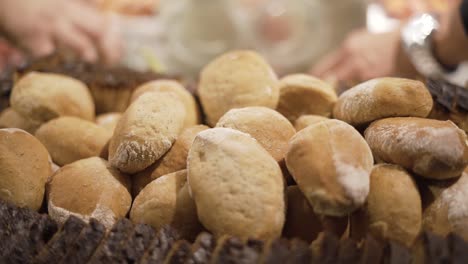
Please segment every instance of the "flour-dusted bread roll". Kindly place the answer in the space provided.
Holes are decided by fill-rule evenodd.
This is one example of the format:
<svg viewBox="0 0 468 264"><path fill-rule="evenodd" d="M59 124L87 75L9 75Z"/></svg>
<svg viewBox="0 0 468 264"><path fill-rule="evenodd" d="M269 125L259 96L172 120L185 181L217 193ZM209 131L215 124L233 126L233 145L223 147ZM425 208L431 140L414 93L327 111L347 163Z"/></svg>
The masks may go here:
<svg viewBox="0 0 468 264"><path fill-rule="evenodd" d="M49 160L49 155L45 147L34 137L28 133L22 130L13 128L0 129L0 200L6 200L20 207L27 207L38 211L43 202L46 182L51 172L51 168Z"/></svg>
<svg viewBox="0 0 468 264"><path fill-rule="evenodd" d="M163 156L170 148L183 128L185 117L185 107L178 97L172 93L166 92L159 93L147 93L142 95L129 106L119 121L109 144L109 161L111 165L127 173L136 173L145 169Z"/></svg>
<svg viewBox="0 0 468 264"><path fill-rule="evenodd" d="M421 198L416 184L408 172L399 166L387 164L379 164L374 167L371 174L370 183L370 191L368 197L366 206L351 217L351 224L352 236L356 238L363 238L368 232L372 233L375 237L383 240L390 239L398 242L409 247L414 243L421 230L422 213Z"/></svg>
<svg viewBox="0 0 468 264"><path fill-rule="evenodd" d="M440 235L445 236L450 232L453 232L468 240L468 170L465 170L456 183L448 182L445 188L441 188L432 194L433 201L424 209L423 218L423 225L425 229Z"/></svg>
<svg viewBox="0 0 468 264"><path fill-rule="evenodd" d="M91 95L86 85L78 80L63 75L47 73L32 72L27 74L18 81L13 88L10 100L12 108L24 117L40 122L45 122L60 116L74 116L90 121L94 120L95 114L95 106Z"/></svg>
<svg viewBox="0 0 468 264"><path fill-rule="evenodd" d="M50 217L60 223L65 222L68 217L72 215L87 221L92 218L99 220L106 228L111 228L117 219L125 217L130 208L132 201L129 191L130 185L130 181L128 177L109 165L107 161L98 157L92 157L69 164L63 167L53 175L48 185L48 210Z"/></svg>
<svg viewBox="0 0 468 264"><path fill-rule="evenodd" d="M268 239L280 237L285 218L284 185L281 169L278 164L271 156L256 140L246 133L227 128L215 128L200 132L195 139L189 153L187 161L188 181L197 209L198 216L202 224L216 236L231 235L246 238Z"/></svg>
<svg viewBox="0 0 468 264"><path fill-rule="evenodd" d="M421 176L436 179L445 179L460 176L468 163L468 153L467 138L465 132L460 129L450 121L441 121L428 119L408 117L394 118L383 119L372 123L365 132L365 137L376 159L382 161L399 165Z"/></svg>
<svg viewBox="0 0 468 264"><path fill-rule="evenodd" d="M299 131L311 125L318 123L322 121L328 120L329 118L321 116L315 115L304 115L300 117L295 121L294 126L297 131Z"/></svg>
<svg viewBox="0 0 468 264"><path fill-rule="evenodd" d="M172 173L161 177L148 184L139 194L135 199L130 214L130 219L135 223L142 223L147 224L157 229L169 225L175 228L183 238L192 240L202 231L202 226L198 219L195 203L189 194L187 182L187 173L185 169L181 171Z"/></svg>
<svg viewBox="0 0 468 264"><path fill-rule="evenodd" d="M283 116L274 110L266 107L246 107L244 108L232 109L222 116L216 126L235 129L245 133L249 134L259 142L277 161L281 161L284 157L286 152L289 140L296 132L291 123Z"/></svg>
<svg viewBox="0 0 468 264"><path fill-rule="evenodd" d="M327 120L308 127L300 131L291 139L288 152L286 156L286 165L298 185L313 207L316 213L332 216L344 216L355 210L364 204L369 190L369 177L373 164L373 157L370 149L361 135L351 126L339 120Z"/></svg>
<svg viewBox="0 0 468 264"><path fill-rule="evenodd" d="M198 133L209 128L209 127L202 125L197 125L184 129L168 152L160 159L143 171L136 174L132 177L132 181L133 195L136 196L147 184L164 175L186 169L187 159L188 153L193 141Z"/></svg>
<svg viewBox="0 0 468 264"><path fill-rule="evenodd" d="M74 117L65 117L67 116L54 119L44 124L36 131L35 136L42 142L49 152L53 160L57 165L62 166L78 160L100 155L112 134L103 128L90 121L88 121Z"/></svg>
<svg viewBox="0 0 468 264"><path fill-rule="evenodd" d="M332 110L337 98L336 93L331 85L326 82L306 74L293 74L285 77L280 80L280 97L277 110L293 123L302 115L318 115L327 117L331 116Z"/></svg>
<svg viewBox="0 0 468 264"><path fill-rule="evenodd" d="M132 95L131 102L135 101L139 97L143 94L149 92L174 92L184 104L186 112L186 117L184 123L184 127L194 126L200 123L200 114L198 106L195 99L189 91L182 86L179 82L172 80L156 80L144 84L140 86L134 91Z"/></svg>
<svg viewBox="0 0 468 264"><path fill-rule="evenodd" d="M10 108L6 109L0 113L0 128L17 128L23 130L24 130L29 133L34 134L41 124L41 122L35 121L32 120L24 117L17 113L14 109Z"/></svg>
<svg viewBox="0 0 468 264"><path fill-rule="evenodd" d="M417 117L427 117L431 111L433 104L432 96L423 83L419 81L400 78L377 78L365 82L358 85L343 93L339 98L334 108L333 113L334 117L344 121L354 126L364 125L376 120L389 117L406 117L410 116Z"/></svg>
<svg viewBox="0 0 468 264"><path fill-rule="evenodd" d="M112 113L107 113L99 115L96 118L96 124L104 128L109 132L110 132L112 135L114 131L116 126L122 115L122 113L114 112L110 112Z"/></svg>
<svg viewBox="0 0 468 264"><path fill-rule="evenodd" d="M240 108L250 106L263 106L271 108L276 108L279 96L277 77L270 65L258 54L252 51L232 51L220 56L210 63L202 70L198 90L203 109L207 117L207 121L209 125L214 126L222 115L232 108Z"/></svg>

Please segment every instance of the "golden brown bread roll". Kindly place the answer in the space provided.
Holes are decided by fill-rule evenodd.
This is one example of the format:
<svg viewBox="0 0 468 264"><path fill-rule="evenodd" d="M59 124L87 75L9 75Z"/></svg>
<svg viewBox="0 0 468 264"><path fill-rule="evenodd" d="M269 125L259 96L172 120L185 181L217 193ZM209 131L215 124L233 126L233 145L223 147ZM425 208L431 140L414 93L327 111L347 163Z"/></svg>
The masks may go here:
<svg viewBox="0 0 468 264"><path fill-rule="evenodd" d="M337 98L336 93L331 85L321 80L306 74L293 74L285 77L280 80L280 97L277 109L277 111L284 115L289 120L294 123L296 119L303 115L318 115L327 117L331 116L332 110Z"/></svg>
<svg viewBox="0 0 468 264"><path fill-rule="evenodd" d="M202 227L197 217L197 213L194 201L189 194L187 182L187 174L186 170L181 170L161 177L148 184L139 194L135 199L130 214L130 219L135 223L142 223L150 225L156 229L160 229L166 225L170 225L178 231L182 238L193 240L202 229Z"/></svg>
<svg viewBox="0 0 468 264"><path fill-rule="evenodd" d="M294 135L296 131L290 122L283 116L274 110L266 107L247 107L243 108L231 109L218 121L216 127L222 127L235 129L245 133L249 134L259 142L277 161L281 161L284 157L287 149L289 139Z"/></svg>
<svg viewBox="0 0 468 264"><path fill-rule="evenodd" d="M178 97L172 93L166 92L159 93L147 93L142 95L134 102L129 107L122 116L117 125L109 144L109 161L111 165L126 173L136 173L145 169L159 159L169 150L179 134L182 130L185 118L185 107Z"/></svg>
<svg viewBox="0 0 468 264"><path fill-rule="evenodd" d="M44 124L36 131L35 136L42 142L49 152L53 160L57 165L62 166L78 160L100 155L112 134L105 129L92 122L73 117L69 117L65 116L54 119Z"/></svg>
<svg viewBox="0 0 468 264"><path fill-rule="evenodd" d="M112 113L107 113L99 115L96 118L96 124L104 128L109 132L110 132L112 135L114 131L116 126L122 115L122 113L114 112L110 112Z"/></svg>
<svg viewBox="0 0 468 264"><path fill-rule="evenodd" d="M209 125L214 126L218 122L219 118L232 108L240 108L250 106L265 106L273 109L277 106L279 95L276 75L270 65L258 54L252 51L244 51L232 51L220 56L207 65L201 72L200 81L198 89L198 93Z"/></svg>
<svg viewBox="0 0 468 264"><path fill-rule="evenodd" d="M390 239L409 247L414 243L421 230L422 209L421 204L421 199L416 184L409 174L400 166L387 164L381 164L375 166L371 173L370 184L370 191L368 197L366 206L351 216L351 236L357 239L364 238L368 232L372 233L375 237L383 240Z"/></svg>
<svg viewBox="0 0 468 264"><path fill-rule="evenodd" d="M92 157L69 164L63 167L53 175L48 185L48 211L51 218L60 223L65 222L68 217L72 215L87 221L91 218L97 219L107 228L111 228L117 219L125 217L130 208L132 201L129 191L130 185L130 181L128 177L110 166L107 161L97 157Z"/></svg>
<svg viewBox="0 0 468 264"><path fill-rule="evenodd" d="M362 136L351 126L339 120L327 120L308 127L300 131L291 139L286 157L286 164L289 171L308 200L316 213L332 216L344 216L362 206L369 191L369 177L373 164L373 159L371 151Z"/></svg>
<svg viewBox="0 0 468 264"><path fill-rule="evenodd" d="M17 128L23 130L24 130L29 133L34 134L41 124L41 122L34 121L24 117L17 113L14 109L10 108L6 108L5 110L0 113L0 128Z"/></svg>
<svg viewBox="0 0 468 264"><path fill-rule="evenodd" d="M195 139L189 153L187 161L188 175L188 181L197 209L198 216L202 224L217 237L224 235L232 235L244 238L268 239L279 237L283 227L285 215L284 188L281 170L278 164L271 156L256 140L246 133L227 128L213 128L199 133Z"/></svg>
<svg viewBox="0 0 468 264"><path fill-rule="evenodd" d="M198 133L209 128L209 127L202 125L197 125L184 129L169 151L160 159L148 168L136 174L132 178L132 194L135 196L148 184L161 176L186 169L187 159L188 153L194 139Z"/></svg>
<svg viewBox="0 0 468 264"><path fill-rule="evenodd" d="M25 131L14 128L8 128L6 129L0 129L0 200L6 200L20 207L27 207L33 210L39 210L42 204L44 196L46 182L51 172L51 167L49 161L49 155L45 147L34 137Z"/></svg>
<svg viewBox="0 0 468 264"><path fill-rule="evenodd" d="M401 78L377 78L365 82L358 85L343 93L339 98L334 108L333 113L334 117L355 126L363 125L379 119L390 117L405 117L409 116L418 117L427 117L431 111L433 104L432 96L423 83L419 81Z"/></svg>
<svg viewBox="0 0 468 264"><path fill-rule="evenodd" d="M172 80L157 80L150 82L146 83L140 86L134 91L132 95L131 102L135 101L138 97L145 93L150 92L174 92L184 104L186 112L186 117L184 123L184 127L194 126L200 123L200 114L198 106L194 98L191 93L182 86L179 82Z"/></svg>
<svg viewBox="0 0 468 264"><path fill-rule="evenodd" d="M365 137L376 159L382 161L399 165L421 176L436 179L445 179L460 176L468 163L468 153L467 138L465 132L460 129L450 121L441 121L428 119L409 117L390 118L377 121L371 124L365 132Z"/></svg>
<svg viewBox="0 0 468 264"><path fill-rule="evenodd" d="M299 131L309 126L317 123L323 121L328 120L329 118L321 116L315 115L303 115L296 120L294 124L296 131Z"/></svg>
<svg viewBox="0 0 468 264"><path fill-rule="evenodd" d="M13 88L10 100L12 108L24 117L40 122L45 122L60 116L74 116L90 121L94 120L95 114L95 109L92 97L86 85L80 81L63 75L47 73L32 72L27 74L18 81Z"/></svg>

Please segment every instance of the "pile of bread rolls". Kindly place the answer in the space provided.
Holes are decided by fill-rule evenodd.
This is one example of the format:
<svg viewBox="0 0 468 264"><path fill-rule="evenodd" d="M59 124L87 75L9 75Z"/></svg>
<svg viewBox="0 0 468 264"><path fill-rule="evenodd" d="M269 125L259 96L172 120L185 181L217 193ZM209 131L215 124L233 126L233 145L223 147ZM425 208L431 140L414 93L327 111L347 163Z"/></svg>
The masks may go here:
<svg viewBox="0 0 468 264"><path fill-rule="evenodd" d="M201 231L208 231L218 237L225 235L268 240L284 236L288 238L298 237L312 243L323 231L359 240L369 232L382 240L391 239L409 247L417 244L420 232L425 229L444 235L453 230L468 239L468 150L466 134L452 122L426 119L433 108L433 100L425 85L418 81L396 78L378 78L357 85L338 97L332 85L306 74L295 74L279 79L268 63L254 51L232 51L213 60L201 72L197 91L202 111L194 97L180 83L170 80L151 81L134 90L130 106L122 113L108 113L95 117L95 104L86 85L67 76L32 72L21 78L15 85L11 96L11 107L0 114L0 161L0 198L37 210L46 208L51 217L62 223L71 215L87 221L94 217L110 228L119 218L128 217L136 223L146 223L158 229L171 224L187 239L194 239Z"/></svg>

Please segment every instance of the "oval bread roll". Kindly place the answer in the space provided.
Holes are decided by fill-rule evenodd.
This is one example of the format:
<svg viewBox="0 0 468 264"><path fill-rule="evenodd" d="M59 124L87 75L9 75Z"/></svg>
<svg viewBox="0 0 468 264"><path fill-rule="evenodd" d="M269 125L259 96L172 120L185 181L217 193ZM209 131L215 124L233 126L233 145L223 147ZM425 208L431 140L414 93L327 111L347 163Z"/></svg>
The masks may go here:
<svg viewBox="0 0 468 264"><path fill-rule="evenodd" d="M96 124L104 128L109 132L110 132L112 135L114 131L116 126L122 115L122 113L114 112L110 112L112 113L107 113L99 115L96 118Z"/></svg>
<svg viewBox="0 0 468 264"><path fill-rule="evenodd" d="M18 81L13 88L10 100L13 109L23 116L32 120L40 122L46 122L60 116L75 116L86 120L93 121L95 116L95 106L90 92L84 83L78 80L63 75L47 73L32 72L27 74Z"/></svg>
<svg viewBox="0 0 468 264"><path fill-rule="evenodd" d="M280 80L280 97L277 110L289 120L293 123L302 115L318 115L327 117L331 116L332 110L337 98L336 93L331 85L321 80L306 74L293 74L285 77Z"/></svg>
<svg viewBox="0 0 468 264"><path fill-rule="evenodd" d="M162 176L175 172L186 169L187 159L188 153L193 141L198 133L209 128L209 127L202 125L197 125L184 129L168 152L160 159L148 168L143 171L136 174L132 177L132 181L133 195L135 196L149 183Z"/></svg>
<svg viewBox="0 0 468 264"><path fill-rule="evenodd" d="M323 121L329 120L329 118L321 116L315 115L303 115L296 120L294 124L296 131L299 131L309 126L320 122Z"/></svg>
<svg viewBox="0 0 468 264"><path fill-rule="evenodd" d="M201 72L200 81L198 91L203 108L206 115L208 124L212 126L216 125L217 121L229 110L233 108L240 108L250 106L265 106L273 109L277 106L279 95L276 75L270 65L258 54L252 51L232 51L220 56L207 65Z"/></svg>
<svg viewBox="0 0 468 264"><path fill-rule="evenodd" d="M11 108L6 109L0 113L0 128L17 128L23 130L24 130L29 133L34 134L36 130L40 127L41 123L41 122L31 120L22 116L16 112L16 111Z"/></svg>
<svg viewBox="0 0 468 264"><path fill-rule="evenodd" d="M369 191L369 177L373 164L373 159L371 151L362 136L351 126L339 120L327 120L308 127L300 131L291 139L286 157L286 164L294 179L317 213L330 216L344 216L363 205Z"/></svg>
<svg viewBox="0 0 468 264"><path fill-rule="evenodd" d="M69 164L63 167L53 175L48 185L48 211L51 218L60 223L64 223L69 216L73 215L87 221L92 218L99 220L106 228L110 229L117 219L125 217L130 208L132 201L129 191L130 185L130 179L125 175L113 168L104 160L98 157L92 157Z"/></svg>
<svg viewBox="0 0 468 264"><path fill-rule="evenodd" d="M158 230L166 225L169 225L175 228L183 238L193 240L203 228L198 220L195 204L188 191L187 180L187 173L185 169L181 171L165 175L153 181L146 186L135 199L130 214L130 219L135 223L143 223L151 226Z"/></svg>
<svg viewBox="0 0 468 264"><path fill-rule="evenodd" d="M237 236L241 238L269 239L279 237L284 224L285 214L284 187L281 169L278 164L264 148L254 139L249 135L242 132L226 128L215 128L200 132L195 139L189 153L188 160L188 180L192 196L195 201L199 218L204 227L211 231L215 236L230 235Z"/></svg>
<svg viewBox="0 0 468 264"><path fill-rule="evenodd" d="M367 205L359 213L355 214L351 217L351 230L355 230L352 235L356 238L363 238L369 231L376 237L383 240L390 239L409 247L414 243L421 230L421 222L422 214L421 199L416 184L409 174L400 166L387 164L381 164L375 166L371 173L370 186L370 190L367 201Z"/></svg>
<svg viewBox="0 0 468 264"><path fill-rule="evenodd" d="M33 210L39 210L42 204L44 197L46 181L51 173L51 167L49 161L49 155L45 147L34 137L23 130L12 128L0 129L0 200L6 200L20 207L27 207Z"/></svg>
<svg viewBox="0 0 468 264"><path fill-rule="evenodd" d="M468 153L467 138L465 132L460 129L450 121L442 121L419 118L407 117L403 118L390 118L377 121L373 123L365 132L365 137L376 159L382 161L399 165L421 176L436 179L445 179L460 176L468 163Z"/></svg>
<svg viewBox="0 0 468 264"><path fill-rule="evenodd" d="M105 129L92 122L73 117L59 117L48 122L41 126L36 132L35 136L42 142L49 152L53 160L57 165L61 166L83 159L100 155L112 134Z"/></svg>
<svg viewBox="0 0 468 264"><path fill-rule="evenodd" d="M134 102L129 107L122 116L117 125L109 144L109 161L111 165L126 173L136 173L145 169L159 159L169 150L179 134L182 130L185 118L185 107L178 97L172 93L164 92L159 93L147 93L142 95Z"/></svg>
<svg viewBox="0 0 468 264"><path fill-rule="evenodd" d="M200 114L197 103L191 93L182 86L179 82L172 80L158 80L146 83L138 87L133 93L131 98L131 102L133 102L140 96L145 93L150 92L174 92L184 104L186 112L186 117L184 123L184 127L194 126L200 123Z"/></svg>
<svg viewBox="0 0 468 264"><path fill-rule="evenodd" d="M216 126L235 129L245 133L249 134L259 142L273 157L276 161L280 161L284 158L287 148L289 139L294 135L296 131L290 122L280 114L274 110L264 107L244 107L246 108L233 109L229 110L219 121Z"/></svg>
<svg viewBox="0 0 468 264"><path fill-rule="evenodd" d="M431 111L433 104L432 96L424 84L419 81L401 78L378 78L367 81L356 86L343 93L339 98L334 108L333 113L334 117L355 126L364 125L376 120L389 117L405 117L409 116L418 117L427 117Z"/></svg>

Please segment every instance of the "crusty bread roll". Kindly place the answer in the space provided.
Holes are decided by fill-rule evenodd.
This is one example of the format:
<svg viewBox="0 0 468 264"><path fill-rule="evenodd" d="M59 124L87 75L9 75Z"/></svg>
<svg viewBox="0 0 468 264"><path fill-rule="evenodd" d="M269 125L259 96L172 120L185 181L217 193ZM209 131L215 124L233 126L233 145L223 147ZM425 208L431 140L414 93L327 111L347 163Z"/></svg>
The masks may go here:
<svg viewBox="0 0 468 264"><path fill-rule="evenodd" d="M365 137L376 159L386 162L400 165L405 168L423 177L438 179L445 179L460 176L468 163L468 153L467 138L465 132L460 129L450 121L441 121L428 119L408 117L390 118L377 121L373 123L365 132Z"/></svg>
<svg viewBox="0 0 468 264"><path fill-rule="evenodd" d="M207 121L209 125L214 126L222 115L232 108L240 108L250 106L263 106L275 109L278 103L279 93L276 75L270 65L258 54L252 51L232 51L220 56L211 62L202 70L198 90L203 109L207 117Z"/></svg>
<svg viewBox="0 0 468 264"><path fill-rule="evenodd" d="M88 89L85 84L73 78L57 74L32 72L27 74L18 81L13 88L10 100L12 108L24 117L40 122L45 122L60 116L74 116L90 121L94 120L95 114L95 109L92 97Z"/></svg>
<svg viewBox="0 0 468 264"><path fill-rule="evenodd" d="M189 194L187 182L187 174L186 170L181 170L161 177L148 184L139 194L135 199L130 214L130 219L135 223L142 223L147 224L157 229L159 229L166 225L170 225L178 231L182 238L193 240L203 228L198 219L195 204Z"/></svg>
<svg viewBox="0 0 468 264"><path fill-rule="evenodd" d="M421 200L416 184L409 174L400 166L387 164L379 164L374 167L371 174L370 183L370 191L368 197L366 206L351 217L351 236L357 239L364 238L368 232L372 233L375 237L383 240L390 239L398 242L409 247L414 243L421 230L422 211Z"/></svg>
<svg viewBox="0 0 468 264"><path fill-rule="evenodd" d="M92 122L74 117L65 116L54 119L44 124L36 131L35 136L42 142L49 152L53 160L57 165L62 166L73 162L82 159L100 155L112 134L105 129Z"/></svg>
<svg viewBox="0 0 468 264"><path fill-rule="evenodd" d="M467 240L468 240L468 169L466 169L460 178L454 184L452 181L446 182L445 188L439 188L431 193L433 200L424 210L423 215L423 225L424 229L431 231L442 236L446 236L449 232L453 232Z"/></svg>
<svg viewBox="0 0 468 264"><path fill-rule="evenodd" d="M431 111L433 104L432 96L423 83L419 81L400 78L377 78L365 82L358 85L343 93L339 98L334 108L333 113L334 117L355 126L364 125L376 120L389 117L405 117L409 116L420 117L427 117Z"/></svg>
<svg viewBox="0 0 468 264"><path fill-rule="evenodd" d="M290 138L294 135L296 131L290 122L283 116L274 110L266 107L244 107L246 108L233 109L229 110L225 115L223 115L215 127L222 127L235 129L245 133L249 134L254 138L272 155L275 160L280 161L284 158Z"/></svg>
<svg viewBox="0 0 468 264"><path fill-rule="evenodd" d="M327 117L331 116L332 110L337 98L336 93L331 85L321 80L306 74L293 74L285 77L280 80L280 97L277 110L293 123L294 123L296 119L303 115L313 114Z"/></svg>
<svg viewBox="0 0 468 264"><path fill-rule="evenodd" d="M131 98L131 102L135 101L138 97L145 93L150 92L174 92L184 104L186 112L186 117L184 123L184 127L194 126L200 123L200 114L198 106L194 98L189 91L184 88L179 82L172 80L157 80L150 82L146 83L138 87L133 93Z"/></svg>
<svg viewBox="0 0 468 264"><path fill-rule="evenodd" d="M188 153L194 139L198 133L209 128L209 127L202 125L197 125L184 129L168 152L160 159L146 169L136 174L132 178L133 195L136 196L147 184L164 175L186 169L187 159Z"/></svg>
<svg viewBox="0 0 468 264"><path fill-rule="evenodd" d="M110 112L112 113L107 113L99 115L96 118L96 124L104 128L109 132L110 132L112 135L114 131L116 126L122 115L122 113L114 112Z"/></svg>
<svg viewBox="0 0 468 264"><path fill-rule="evenodd" d="M29 133L34 134L41 124L41 122L35 121L32 120L24 117L17 113L14 109L10 108L6 109L0 113L0 128L17 128L23 130L24 130Z"/></svg>
<svg viewBox="0 0 468 264"><path fill-rule="evenodd" d="M65 222L68 217L72 215L87 221L92 218L99 220L106 228L111 228L117 219L125 217L130 208L132 201L129 191L130 185L130 179L125 175L110 166L105 160L98 157L92 157L69 164L63 167L53 175L48 185L48 211L51 218L60 223Z"/></svg>
<svg viewBox="0 0 468 264"><path fill-rule="evenodd" d="M189 153L187 161L188 181L197 209L198 216L202 224L217 237L224 235L232 235L244 238L268 239L279 237L283 227L285 215L284 186L281 170L278 164L271 156L256 140L246 133L227 128L215 128L200 132L195 139Z"/></svg>
<svg viewBox="0 0 468 264"><path fill-rule="evenodd" d="M25 131L14 128L9 128L5 129L0 129L0 200L6 200L20 207L27 207L33 210L39 210L43 202L46 182L51 172L51 167L49 161L49 155L45 147L34 137Z"/></svg>
<svg viewBox="0 0 468 264"><path fill-rule="evenodd" d="M178 97L172 93L166 92L159 93L145 93L129 106L119 121L109 144L109 161L111 165L127 173L136 173L145 169L159 159L169 150L179 134L182 130L185 118L185 107Z"/></svg>
<svg viewBox="0 0 468 264"><path fill-rule="evenodd" d="M305 115L301 116L295 121L294 126L297 132L311 125L318 123L322 121L328 120L329 118L321 116L315 115Z"/></svg>
<svg viewBox="0 0 468 264"><path fill-rule="evenodd" d="M332 216L344 216L362 206L369 191L369 177L373 164L373 159L371 151L362 136L351 126L339 120L327 120L308 127L300 131L291 139L286 159L286 165L298 185L313 207L316 213Z"/></svg>

